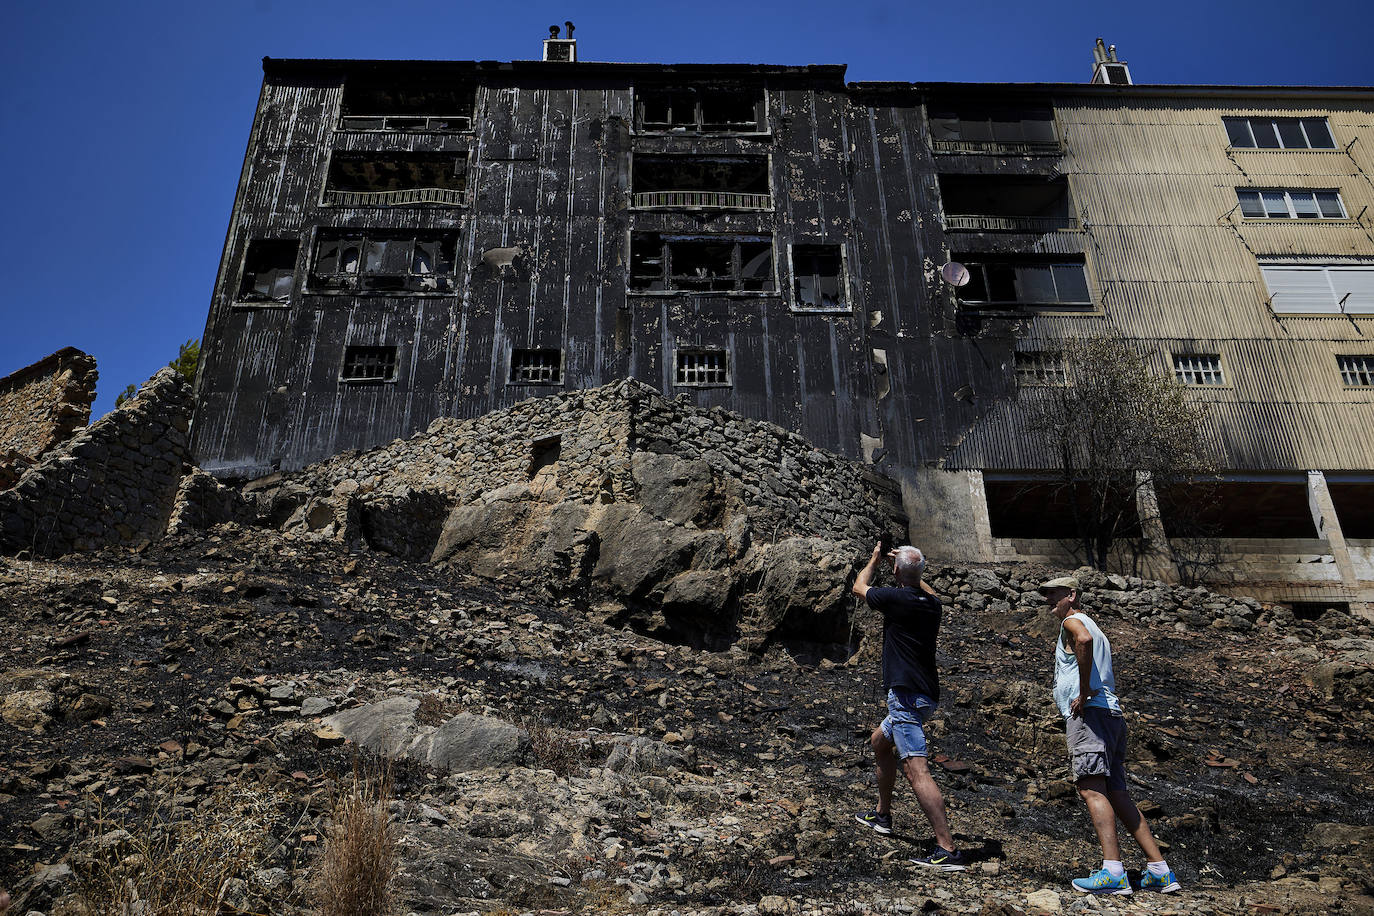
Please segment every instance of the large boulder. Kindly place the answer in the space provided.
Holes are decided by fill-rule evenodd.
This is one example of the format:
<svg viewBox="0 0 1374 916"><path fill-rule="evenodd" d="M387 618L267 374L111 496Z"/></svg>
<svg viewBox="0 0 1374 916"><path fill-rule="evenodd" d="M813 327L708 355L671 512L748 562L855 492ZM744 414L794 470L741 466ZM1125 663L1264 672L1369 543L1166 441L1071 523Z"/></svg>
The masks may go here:
<svg viewBox="0 0 1374 916"><path fill-rule="evenodd" d="M324 719L324 723L356 744L381 755L397 757L407 750L421 734L422 729L414 717L420 701L415 697L397 696L341 712Z"/></svg>
<svg viewBox="0 0 1374 916"><path fill-rule="evenodd" d="M454 772L513 765L521 759L528 746L528 735L509 723L485 716L463 713L445 722L434 731L419 738L407 751L407 756L422 761L432 768L441 772Z"/></svg>
<svg viewBox="0 0 1374 916"><path fill-rule="evenodd" d="M631 470L636 489L636 501L658 518L679 525L690 522L700 525L708 524L723 511L723 499L717 488L711 468L705 461L685 459L677 456L647 452L635 452L631 459Z"/></svg>
<svg viewBox="0 0 1374 916"><path fill-rule="evenodd" d="M756 546L753 558L760 571L756 588L742 602L744 620L754 632L772 638L794 639L812 642L838 642L846 640L854 601L850 589L853 580L855 551L851 545L815 538L790 538L772 545Z"/></svg>

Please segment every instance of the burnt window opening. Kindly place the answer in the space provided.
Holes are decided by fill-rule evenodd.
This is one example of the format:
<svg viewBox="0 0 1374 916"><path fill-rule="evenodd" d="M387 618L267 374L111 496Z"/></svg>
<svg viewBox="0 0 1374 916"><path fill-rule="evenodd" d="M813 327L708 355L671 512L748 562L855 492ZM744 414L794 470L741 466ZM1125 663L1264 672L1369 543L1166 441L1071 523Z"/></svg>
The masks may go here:
<svg viewBox="0 0 1374 916"><path fill-rule="evenodd" d="M973 175L939 175L946 230L1046 232L1076 227L1077 223L1070 210L1067 180L1062 177L1052 179Z"/></svg>
<svg viewBox="0 0 1374 916"><path fill-rule="evenodd" d="M450 292L454 287L454 275L458 236L456 232L419 234L390 232L338 233L323 233L317 241L310 276L311 291L328 292L362 290L420 292Z"/></svg>
<svg viewBox="0 0 1374 916"><path fill-rule="evenodd" d="M394 381L396 377L397 361L397 346L346 346L340 378L344 381L357 382L381 382Z"/></svg>
<svg viewBox="0 0 1374 916"><path fill-rule="evenodd" d="M1057 150L1060 145L1055 131L1053 110L1047 106L1024 106L1018 107L938 104L930 107L928 117L931 136L936 152L979 152L984 147L995 149L1007 148L1012 151L1037 152Z"/></svg>
<svg viewBox="0 0 1374 916"><path fill-rule="evenodd" d="M531 458L527 477L532 480L547 468L553 468L561 457L561 435L553 435L534 440L531 444Z"/></svg>
<svg viewBox="0 0 1374 916"><path fill-rule="evenodd" d="M680 349L675 352L675 365L674 384L678 386L697 387L707 387L730 386L730 378L728 354L726 350L715 348L694 348L692 349Z"/></svg>
<svg viewBox="0 0 1374 916"><path fill-rule="evenodd" d="M509 383L514 384L557 385L563 382L563 351L559 349L544 349L516 349L511 352L510 362Z"/></svg>
<svg viewBox="0 0 1374 916"><path fill-rule="evenodd" d="M635 233L631 240L630 290L638 292L679 291L686 292L774 292L772 239L765 236L673 236L654 233Z"/></svg>
<svg viewBox="0 0 1374 916"><path fill-rule="evenodd" d="M840 244L798 244L792 246L792 260L794 287L794 306L800 310L839 311L848 309L843 290L843 261Z"/></svg>
<svg viewBox="0 0 1374 916"><path fill-rule="evenodd" d="M465 154L440 153L369 152L363 153L336 151L331 159L324 202L331 205L365 207L380 206L461 205L466 203L467 159Z"/></svg>
<svg viewBox="0 0 1374 916"><path fill-rule="evenodd" d="M245 254L237 299L244 302L285 302L289 300L294 286L295 267L299 248L298 240L254 239L249 241Z"/></svg>
<svg viewBox="0 0 1374 916"><path fill-rule="evenodd" d="M411 131L445 133L471 130L475 96L475 84L463 81L433 81L411 80L403 82L381 81L361 76L349 76L344 88L339 127L345 130L372 131Z"/></svg>
<svg viewBox="0 0 1374 916"><path fill-rule="evenodd" d="M639 129L652 132L695 133L759 133L764 131L764 101L762 89L751 90L709 89L643 89L637 91Z"/></svg>
<svg viewBox="0 0 1374 916"><path fill-rule="evenodd" d="M1018 386L1048 386L1063 387L1068 385L1068 375L1064 356L1061 352L1045 351L1019 351L1014 354L1014 373Z"/></svg>
<svg viewBox="0 0 1374 916"><path fill-rule="evenodd" d="M1081 309L1092 307L1083 259L1070 256L1028 256L991 260L983 256L953 254L952 259L964 264L969 269L970 281L958 290L959 301L970 306L987 307L1044 306Z"/></svg>
<svg viewBox="0 0 1374 916"><path fill-rule="evenodd" d="M764 156L726 156L722 157L641 155L635 157L633 165L633 206L643 208L701 208L765 210L773 207L769 184L768 158Z"/></svg>
<svg viewBox="0 0 1374 916"><path fill-rule="evenodd" d="M1287 149L1335 149L1335 143L1326 118L1266 117L1222 117L1232 148Z"/></svg>

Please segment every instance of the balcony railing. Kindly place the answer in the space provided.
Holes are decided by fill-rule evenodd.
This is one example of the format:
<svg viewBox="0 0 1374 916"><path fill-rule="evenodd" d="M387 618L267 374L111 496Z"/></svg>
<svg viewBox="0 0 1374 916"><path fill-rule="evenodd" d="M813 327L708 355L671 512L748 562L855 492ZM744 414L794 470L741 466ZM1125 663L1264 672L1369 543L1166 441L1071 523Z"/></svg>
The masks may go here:
<svg viewBox="0 0 1374 916"><path fill-rule="evenodd" d="M983 141L938 139L932 141L933 151L938 154L991 155L1054 156L1062 155L1063 149L1059 141Z"/></svg>
<svg viewBox="0 0 1374 916"><path fill-rule="evenodd" d="M373 207L428 205L461 206L467 202L466 190L443 188L414 188L410 189L379 191L350 191L326 189L324 199L325 204L334 206Z"/></svg>
<svg viewBox="0 0 1374 916"><path fill-rule="evenodd" d="M681 208L771 210L773 206L772 194L745 193L714 191L652 191L634 193L632 206L636 208Z"/></svg>
<svg viewBox="0 0 1374 916"><path fill-rule="evenodd" d="M1076 218L1071 216L1056 217L1003 216L981 215L946 215L945 220L946 231L1002 231L1036 233L1042 233L1068 229L1076 229L1078 225Z"/></svg>

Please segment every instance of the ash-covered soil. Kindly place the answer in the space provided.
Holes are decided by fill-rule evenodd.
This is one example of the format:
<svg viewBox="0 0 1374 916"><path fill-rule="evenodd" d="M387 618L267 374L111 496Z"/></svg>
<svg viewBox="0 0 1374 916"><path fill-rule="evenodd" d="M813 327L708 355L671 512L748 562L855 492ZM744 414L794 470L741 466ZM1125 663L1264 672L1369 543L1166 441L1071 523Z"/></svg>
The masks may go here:
<svg viewBox="0 0 1374 916"><path fill-rule="evenodd" d="M932 842L909 788L898 785L895 835L881 838L852 820L875 801L868 733L884 713L876 657L772 647L763 656L670 645L600 623L597 612L520 581L487 581L330 542L223 525L214 535L173 537L139 552L111 550L53 561L0 560L0 883L19 894L20 912L73 913L75 882L64 870L122 815L169 797L192 809L227 784L269 787L278 807L273 853L228 898L253 913L309 910L308 883L333 793L351 779L357 751L322 723L328 715L400 694L418 698L421 727L468 712L519 725L533 741L514 765L441 774L404 760L395 764L393 814L401 828L400 912L424 914L537 911L698 913L879 912L1003 913L1044 911L1185 913L1374 912L1374 753L1368 685L1374 648L1368 624L1337 613L1312 622L1263 608L1247 631L1190 626L1166 610L1150 623L1103 614L1131 727L1133 787L1185 888L1181 895L1083 900L1067 882L1096 868L1099 855L1084 808L1068 784L1061 723L1047 693L1054 631L1025 595L1042 570L996 570L1000 601L972 600L967 572L947 567L931 580L950 599L940 645L945 701L927 729L955 835L977 861L966 874L930 874L908 863ZM1128 868L1144 866L1126 839Z"/></svg>

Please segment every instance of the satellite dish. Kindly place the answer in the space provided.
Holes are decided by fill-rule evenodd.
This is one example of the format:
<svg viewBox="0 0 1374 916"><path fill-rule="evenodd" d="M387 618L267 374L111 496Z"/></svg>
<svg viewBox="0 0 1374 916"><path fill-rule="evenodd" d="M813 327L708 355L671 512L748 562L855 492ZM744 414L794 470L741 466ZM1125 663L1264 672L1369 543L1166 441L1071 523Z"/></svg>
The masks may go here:
<svg viewBox="0 0 1374 916"><path fill-rule="evenodd" d="M951 261L941 268L941 275L945 282L954 287L962 287L970 281L970 274L967 268L960 263Z"/></svg>

